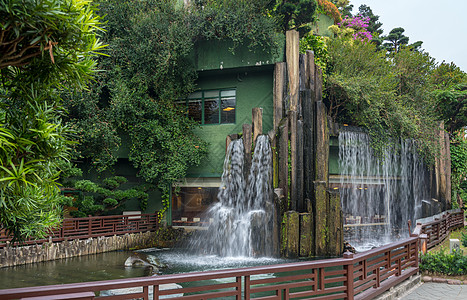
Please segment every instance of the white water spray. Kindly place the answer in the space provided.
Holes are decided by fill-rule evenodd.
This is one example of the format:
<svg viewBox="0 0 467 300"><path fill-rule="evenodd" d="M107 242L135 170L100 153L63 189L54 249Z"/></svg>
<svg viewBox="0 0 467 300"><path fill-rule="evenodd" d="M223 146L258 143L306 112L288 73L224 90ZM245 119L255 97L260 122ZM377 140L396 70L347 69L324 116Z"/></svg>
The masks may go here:
<svg viewBox="0 0 467 300"><path fill-rule="evenodd" d="M408 220L414 221L422 215L420 209L422 200L429 199L429 183L425 166L416 152L416 144L409 140L401 142L398 149L388 146L384 151L384 158L378 159L374 156L369 141L369 136L363 132L341 131L339 137L339 166L341 175L340 184L341 201L345 217L345 222L351 229L351 236L345 236L352 245L361 250L388 243L398 238L409 234L407 224Z"/></svg>
<svg viewBox="0 0 467 300"><path fill-rule="evenodd" d="M233 257L244 256L248 257L259 256L269 256L273 255L272 244L272 228L273 212L271 183L272 161L272 154L267 135L257 137L251 168L248 177L248 185L244 177L244 148L242 139L232 141L229 145L224 163L224 169L222 177L222 183L218 193L218 202L207 211L207 218L212 220L207 232L196 237L191 244L192 249L225 257Z"/></svg>

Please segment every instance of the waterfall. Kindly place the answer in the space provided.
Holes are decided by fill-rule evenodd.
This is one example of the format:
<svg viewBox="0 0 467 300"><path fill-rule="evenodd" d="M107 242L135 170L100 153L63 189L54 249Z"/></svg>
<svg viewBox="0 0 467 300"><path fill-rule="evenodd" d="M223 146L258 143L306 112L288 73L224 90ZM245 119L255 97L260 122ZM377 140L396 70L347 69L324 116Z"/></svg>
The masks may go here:
<svg viewBox="0 0 467 300"><path fill-rule="evenodd" d="M414 221L421 216L421 202L429 198L429 182L427 178L427 171L422 159L418 156L415 143L409 140L403 141L393 146L387 146L381 159L375 157L370 146L369 136L365 132L342 131L339 135L340 192L346 227L346 239L358 249L362 250L388 243L400 237L404 237L409 235L407 224L408 220Z"/></svg>
<svg viewBox="0 0 467 300"><path fill-rule="evenodd" d="M249 256L272 256L272 216L273 212L271 179L272 167L272 154L268 136L264 135L257 138L251 166L247 181L244 177L244 148L242 139L234 140L229 144L225 159L221 185L218 192L218 202L208 209L207 216L211 221L207 232L195 236L191 244L192 249L226 257Z"/></svg>

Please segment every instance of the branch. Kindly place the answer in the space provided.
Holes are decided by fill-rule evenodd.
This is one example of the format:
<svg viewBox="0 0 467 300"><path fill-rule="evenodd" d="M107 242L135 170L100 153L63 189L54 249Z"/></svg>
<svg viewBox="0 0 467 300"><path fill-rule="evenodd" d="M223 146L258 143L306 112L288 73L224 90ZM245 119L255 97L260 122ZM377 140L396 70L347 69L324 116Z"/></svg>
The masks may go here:
<svg viewBox="0 0 467 300"><path fill-rule="evenodd" d="M49 41L48 45L41 51L41 50L22 57L26 51L36 48L40 48L36 45L40 42L38 41L33 44L28 46L23 49L16 55L8 57L10 55L16 50L16 44L14 45L13 50L8 53L0 59L0 69L10 66L25 66L28 62L24 63L25 60L38 56L44 51L49 50L50 56L53 63L54 63L54 59L52 51L54 45L59 44L56 42Z"/></svg>
<svg viewBox="0 0 467 300"><path fill-rule="evenodd" d="M38 56L42 53L42 51L38 51L40 52L33 53L23 57L22 58L15 61L0 63L0 69L11 66L15 66L20 67L18 66L23 66L29 63L30 62L22 62L25 60L33 57Z"/></svg>

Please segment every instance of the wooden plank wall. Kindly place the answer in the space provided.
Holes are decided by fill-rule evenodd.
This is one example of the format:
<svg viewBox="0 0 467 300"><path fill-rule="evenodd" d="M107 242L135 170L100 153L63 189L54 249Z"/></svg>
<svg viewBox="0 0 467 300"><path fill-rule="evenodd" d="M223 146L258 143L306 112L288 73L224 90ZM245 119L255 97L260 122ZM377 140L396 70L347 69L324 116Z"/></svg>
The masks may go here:
<svg viewBox="0 0 467 300"><path fill-rule="evenodd" d="M281 189L285 199L279 213L283 218L282 222L281 253L285 256L296 255L298 246L300 256L321 255L340 255L343 247L343 232L342 213L338 194L331 194L328 188L329 130L326 107L323 102L322 71L314 62L314 55L312 51L308 51L304 54L299 54L299 34L293 30L286 33L286 63L277 63L275 73L274 94L274 127L277 133L277 161L274 165L277 169L277 186ZM299 227L299 234L290 234L290 229ZM290 217L299 212L301 219ZM297 236L298 241L289 241ZM289 224L295 221L299 224Z"/></svg>

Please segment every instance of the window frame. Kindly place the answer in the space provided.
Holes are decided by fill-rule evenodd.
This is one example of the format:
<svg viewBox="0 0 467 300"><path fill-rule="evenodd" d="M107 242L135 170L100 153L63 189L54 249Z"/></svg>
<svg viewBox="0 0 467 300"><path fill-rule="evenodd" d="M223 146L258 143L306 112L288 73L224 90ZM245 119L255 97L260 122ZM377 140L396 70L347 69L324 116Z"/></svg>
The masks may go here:
<svg viewBox="0 0 467 300"><path fill-rule="evenodd" d="M196 91L189 95L185 100L177 101L177 102L181 103L185 102L186 114L189 115L189 101L201 101L201 120L200 125L205 126L236 124L237 118L237 113L236 115L237 107L237 88L223 88L221 89L212 89L200 90ZM235 114L233 122L229 122L223 123L222 120L222 99L226 99L235 97ZM205 116L206 118L205 109L205 100L212 100L217 99L218 111L218 123L205 123ZM234 96L222 96L222 92L227 91L234 91ZM207 97L204 95L209 92L217 92L217 98L211 96ZM196 93L201 93L201 97L196 97L190 98L191 95Z"/></svg>

